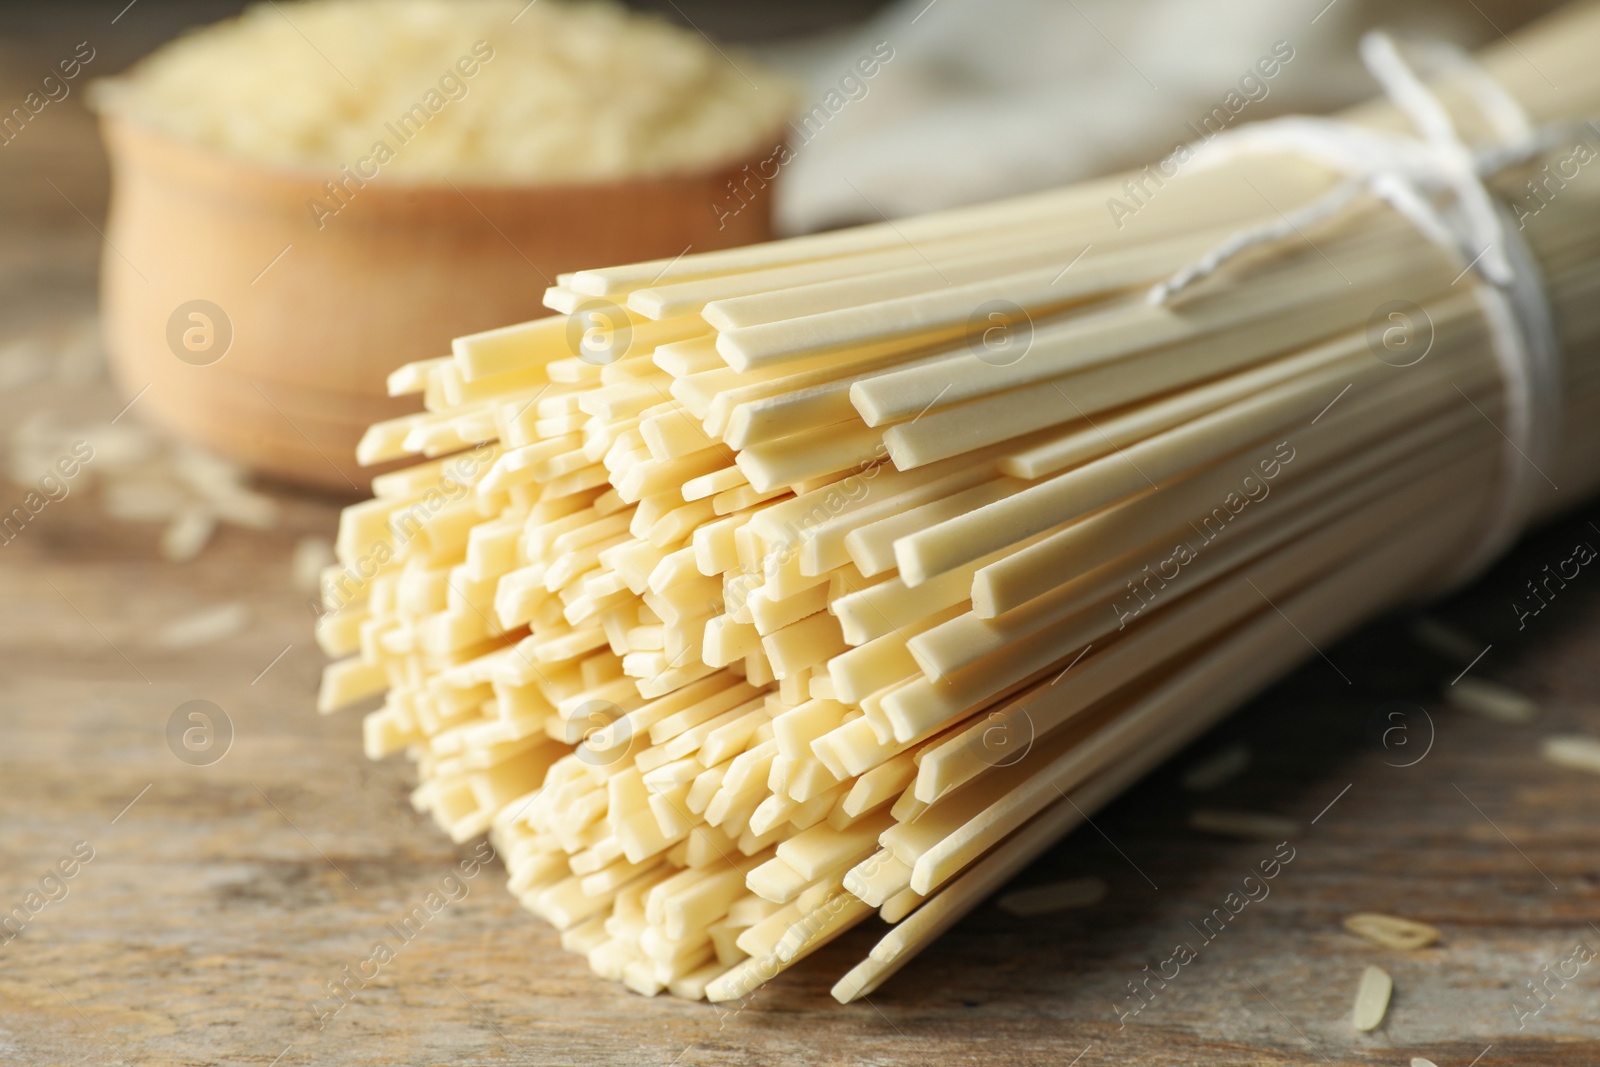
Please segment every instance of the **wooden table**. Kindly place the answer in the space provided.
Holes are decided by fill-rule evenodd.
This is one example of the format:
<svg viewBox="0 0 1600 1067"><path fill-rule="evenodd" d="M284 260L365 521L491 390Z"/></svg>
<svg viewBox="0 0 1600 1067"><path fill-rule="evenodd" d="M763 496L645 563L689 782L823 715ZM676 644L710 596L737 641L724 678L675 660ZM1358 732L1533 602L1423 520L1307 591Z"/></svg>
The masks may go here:
<svg viewBox="0 0 1600 1067"><path fill-rule="evenodd" d="M19 905L75 846L94 855L0 952L0 1061L9 1064L744 1064L749 1063L1404 1064L1421 1055L1444 1067L1599 1063L1600 962L1588 965L1520 1029L1513 1001L1581 944L1600 949L1600 778L1554 767L1538 755L1546 734L1600 729L1600 577L1586 571L1520 633L1511 605L1525 582L1583 538L1600 545L1600 511L1567 519L1526 540L1491 576L1435 610L1489 648L1469 674L1507 682L1540 700L1537 722L1510 726L1446 708L1437 696L1462 666L1419 648L1398 620L1376 625L1318 656L1037 862L1017 884L1094 874L1112 888L1100 906L1023 921L986 904L867 1002L840 1008L826 991L875 936L860 928L737 1007L647 1000L596 979L502 889L498 865L487 870L323 1027L314 1003L465 855L408 807L409 767L362 760L355 717L317 717L311 703L322 658L310 639L311 614L288 578L296 538L333 532L337 502L279 491L284 519L267 533L228 529L192 564L162 562L155 527L110 521L90 491L52 505L0 554L0 913ZM5 225L0 346L91 315L106 179L87 116L65 104L0 154ZM1293 862L1209 944L1195 930L1274 845L1208 837L1187 827L1199 805L1278 813L1300 821ZM0 387L0 427L47 408L82 422L111 418L122 404L103 378L74 383L52 373ZM225 758L204 767L180 762L165 737L174 708L196 698L220 705L236 734ZM151 635L166 622L225 600L247 603L254 623L237 636L183 653L162 650ZM1374 947L1342 931L1340 918L1358 909L1401 913L1439 926L1443 944L1410 954ZM1186 764L1238 739L1255 754L1246 772L1210 794L1187 793L1176 782ZM1348 1022L1356 981L1368 962L1392 973L1397 989L1384 1027L1362 1036ZM1184 941L1198 956L1121 1025L1131 992ZM101 45L108 69L149 45L131 25ZM1381 744L1390 700L1425 707ZM28 82L21 61L6 63L5 100ZM25 490L0 486L5 509Z"/></svg>

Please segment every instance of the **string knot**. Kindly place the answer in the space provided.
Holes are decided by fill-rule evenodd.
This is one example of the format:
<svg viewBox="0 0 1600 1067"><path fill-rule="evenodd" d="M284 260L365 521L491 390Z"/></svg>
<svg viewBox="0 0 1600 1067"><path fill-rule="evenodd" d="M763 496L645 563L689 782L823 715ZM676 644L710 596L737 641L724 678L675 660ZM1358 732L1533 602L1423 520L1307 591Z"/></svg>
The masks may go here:
<svg viewBox="0 0 1600 1067"><path fill-rule="evenodd" d="M1440 42L1416 42L1403 48L1385 32L1365 34L1359 49L1367 69L1416 132L1410 136L1324 118L1289 116L1227 130L1195 149L1194 165L1207 168L1243 155L1292 153L1314 160L1345 176L1345 180L1322 196L1272 222L1242 230L1150 290L1150 302L1161 306L1248 249L1295 238L1306 228L1339 214L1364 193L1386 203L1475 277L1474 294L1486 321L1503 385L1507 415L1499 502L1482 537L1449 576L1448 586L1471 579L1514 540L1533 513L1537 471L1552 460L1559 433L1561 373L1559 343L1539 266L1509 211L1484 183L1506 168L1539 156L1578 131L1578 123L1552 123L1536 128L1516 100L1465 52ZM1480 147L1466 144L1446 107L1418 71L1457 78L1493 133L1493 141Z"/></svg>

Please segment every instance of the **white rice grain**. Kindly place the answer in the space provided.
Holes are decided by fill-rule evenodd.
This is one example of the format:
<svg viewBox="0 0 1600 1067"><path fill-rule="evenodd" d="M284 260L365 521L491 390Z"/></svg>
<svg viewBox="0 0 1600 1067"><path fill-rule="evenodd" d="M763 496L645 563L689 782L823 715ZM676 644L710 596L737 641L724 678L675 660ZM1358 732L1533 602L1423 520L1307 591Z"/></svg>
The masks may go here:
<svg viewBox="0 0 1600 1067"><path fill-rule="evenodd" d="M164 648L175 650L185 649L216 642L237 634L247 627L252 617L248 606L241 602L230 602L204 609L173 621L158 632L157 643Z"/></svg>
<svg viewBox="0 0 1600 1067"><path fill-rule="evenodd" d="M1393 982L1389 974L1381 968L1370 965L1363 971L1356 995L1352 1020L1356 1029L1365 1032L1373 1031L1383 1022L1392 992Z"/></svg>
<svg viewBox="0 0 1600 1067"><path fill-rule="evenodd" d="M1060 911L1088 907L1100 902L1107 895L1108 887L1104 881L1095 877L1084 877L1030 887L1005 894L998 899L997 904L1001 909L1019 917L1034 917Z"/></svg>
<svg viewBox="0 0 1600 1067"><path fill-rule="evenodd" d="M216 520L213 514L201 508L188 507L181 511L164 530L160 542L161 556L173 562L186 562L196 557L209 542L216 528Z"/></svg>
<svg viewBox="0 0 1600 1067"><path fill-rule="evenodd" d="M292 584L296 591L314 594L320 590L322 573L336 562L332 544L324 538L314 536L302 537L296 544L291 561Z"/></svg>
<svg viewBox="0 0 1600 1067"><path fill-rule="evenodd" d="M1483 651L1483 643L1457 629L1430 616L1420 616L1412 621L1409 630L1411 637L1421 645L1447 658L1469 663Z"/></svg>
<svg viewBox="0 0 1600 1067"><path fill-rule="evenodd" d="M1345 918L1343 924L1350 932L1382 946L1405 951L1426 947L1438 941L1442 935L1437 929L1428 924L1380 913L1356 913Z"/></svg>
<svg viewBox="0 0 1600 1067"><path fill-rule="evenodd" d="M1559 735L1545 738L1542 747L1542 754L1546 760L1568 769L1579 770L1600 775L1600 738L1581 735Z"/></svg>
<svg viewBox="0 0 1600 1067"><path fill-rule="evenodd" d="M1451 706L1500 722L1517 724L1531 721L1537 716L1538 706L1532 699L1506 686L1490 681L1471 678L1461 678L1453 685L1445 687L1445 696Z"/></svg>
<svg viewBox="0 0 1600 1067"><path fill-rule="evenodd" d="M1236 744L1227 747L1192 765L1183 775L1181 783L1186 790L1198 792L1214 789L1235 777L1249 765L1252 757L1248 748L1242 744Z"/></svg>

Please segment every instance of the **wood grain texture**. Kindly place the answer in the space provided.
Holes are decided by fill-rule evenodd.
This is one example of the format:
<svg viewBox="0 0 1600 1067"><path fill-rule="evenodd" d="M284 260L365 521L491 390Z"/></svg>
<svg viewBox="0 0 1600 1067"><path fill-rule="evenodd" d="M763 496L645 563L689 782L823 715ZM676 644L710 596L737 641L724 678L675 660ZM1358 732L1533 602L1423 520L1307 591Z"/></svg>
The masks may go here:
<svg viewBox="0 0 1600 1067"><path fill-rule="evenodd" d="M1043 857L1016 884L1095 874L1112 890L1094 909L1023 920L985 904L867 1002L840 1008L826 994L831 981L871 946L875 927L854 931L739 1006L642 999L595 978L504 891L499 865L489 866L319 1028L328 982L342 979L467 856L408 807L409 767L362 760L355 716L318 717L311 708L321 657L309 639L311 613L288 579L295 538L333 532L336 501L284 493L281 528L260 533L226 529L193 564L160 562L156 527L110 522L87 491L51 505L0 553L0 913L11 911L80 840L95 856L0 951L0 1061L9 1064L709 1064L1403 1064L1421 1055L1444 1067L1599 1063L1600 963L1590 964L1519 1030L1512 999L1582 942L1600 949L1600 776L1556 769L1537 754L1544 735L1600 730L1600 573L1586 569L1520 632L1511 602L1580 538L1600 546L1600 511L1565 519L1525 540L1491 575L1435 612L1492 647L1471 670L1537 697L1537 722L1511 727L1449 709L1438 694L1461 667L1418 648L1392 620L1322 651L1351 684L1308 648L1306 665ZM104 174L87 117L64 106L0 155L6 234L0 246L0 348L92 313L99 237L86 219L104 210ZM1275 844L1212 838L1187 828L1188 813L1200 805L1289 815L1303 824L1292 863L1209 944L1195 929ZM0 429L42 409L82 422L110 418L121 405L103 378L73 385L48 374L0 387ZM208 767L180 763L164 738L173 709L192 698L216 702L236 730L228 755ZM249 604L254 622L236 637L181 653L163 650L151 636L173 618L234 599ZM1440 927L1442 943L1410 954L1377 948L1344 932L1340 919L1362 909L1399 913ZM1189 762L1239 739L1255 754L1245 773L1208 794L1185 793L1176 780ZM1397 988L1384 1026L1361 1036L1348 1023L1357 980L1368 962L1389 970ZM1122 1026L1116 1009L1183 941L1197 957ZM1418 704L1403 733L1381 743L1390 701ZM26 490L2 483L0 510Z"/></svg>

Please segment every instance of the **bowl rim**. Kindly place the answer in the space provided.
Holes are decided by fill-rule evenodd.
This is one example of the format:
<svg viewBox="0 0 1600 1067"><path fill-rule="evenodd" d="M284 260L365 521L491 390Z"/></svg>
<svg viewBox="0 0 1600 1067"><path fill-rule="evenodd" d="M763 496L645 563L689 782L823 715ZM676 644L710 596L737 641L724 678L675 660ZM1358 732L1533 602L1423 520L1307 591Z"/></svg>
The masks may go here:
<svg viewBox="0 0 1600 1067"><path fill-rule="evenodd" d="M492 194L534 193L557 194L634 191L643 189L693 185L739 172L791 148L788 135L791 122L785 117L768 136L756 140L748 152L723 158L704 167L590 180L524 181L487 179L480 177L418 176L404 174L363 179L380 195L412 196L440 191L456 192L463 189ZM97 118L108 153L116 159L115 148L122 136L195 161L217 172L229 172L285 186L306 185L321 188L322 182L339 178L339 171L302 163L255 159L173 134L131 107L113 102L103 90L89 108ZM103 78L101 84L115 79Z"/></svg>

